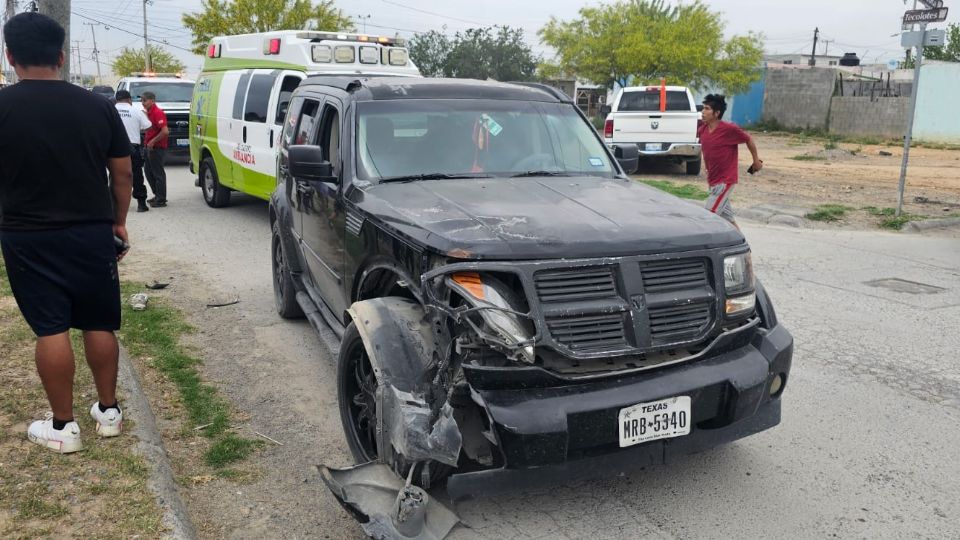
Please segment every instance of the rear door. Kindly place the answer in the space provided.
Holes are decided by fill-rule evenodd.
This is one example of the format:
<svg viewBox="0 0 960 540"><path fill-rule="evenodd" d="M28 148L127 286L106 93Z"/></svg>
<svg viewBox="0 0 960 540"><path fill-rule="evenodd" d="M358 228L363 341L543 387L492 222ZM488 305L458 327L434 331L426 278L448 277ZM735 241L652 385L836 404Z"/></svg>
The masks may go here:
<svg viewBox="0 0 960 540"><path fill-rule="evenodd" d="M696 131L699 114L693 105L691 96L687 90L667 90L666 111L660 112L660 87L650 87L645 89L624 91L619 99L614 117L614 142L629 142L641 144L640 150L661 150L660 143L691 143L696 141ZM644 148L645 143L656 145L656 147Z"/></svg>
<svg viewBox="0 0 960 540"><path fill-rule="evenodd" d="M242 191L263 198L268 198L276 181L274 175L276 166L274 145L275 117L270 110L271 101L275 101L274 90L279 74L279 70L255 69L252 73L244 104L241 134L241 143L234 157L242 169L242 178L239 183L239 187Z"/></svg>

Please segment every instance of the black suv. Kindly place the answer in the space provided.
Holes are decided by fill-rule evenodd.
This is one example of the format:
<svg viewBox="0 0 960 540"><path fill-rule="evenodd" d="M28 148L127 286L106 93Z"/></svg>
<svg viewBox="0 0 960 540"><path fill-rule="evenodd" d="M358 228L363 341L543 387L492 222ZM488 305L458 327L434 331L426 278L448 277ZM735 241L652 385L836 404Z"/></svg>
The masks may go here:
<svg viewBox="0 0 960 540"><path fill-rule="evenodd" d="M270 201L274 285L278 313L287 318L306 316L322 335L337 337L339 351L337 385L343 427L358 468L325 471L325 478L340 500L381 527L386 519L405 536L404 509L425 507L426 497L417 489L445 480L449 495L459 498L527 483L618 472L665 461L762 431L780 423L782 393L790 370L793 341L753 273L749 246L734 226L699 207L628 179L617 159L635 161L635 148L610 151L569 97L546 86L458 80L398 78L360 79L313 75L296 90L287 115L278 158L278 186ZM369 486L379 486L386 495L369 498Z"/></svg>

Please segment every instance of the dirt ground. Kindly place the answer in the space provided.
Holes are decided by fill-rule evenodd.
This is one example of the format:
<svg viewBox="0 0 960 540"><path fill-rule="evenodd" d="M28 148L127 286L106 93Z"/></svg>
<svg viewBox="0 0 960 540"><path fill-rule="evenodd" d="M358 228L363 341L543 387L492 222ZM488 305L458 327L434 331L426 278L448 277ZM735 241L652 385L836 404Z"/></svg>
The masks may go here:
<svg viewBox="0 0 960 540"><path fill-rule="evenodd" d="M864 145L839 142L831 149L827 141L790 135L753 133L765 168L753 177L745 172L750 163L750 154L743 146L740 151L741 170L740 183L733 196L734 208L744 208L769 203L814 207L824 204L840 204L859 211L850 211L842 221L829 224L810 224L817 227L874 228L878 219L861 210L865 207L896 208L903 148L884 145ZM945 150L925 148L911 148L903 210L912 215L934 218L960 214L960 150ZM696 180L684 174L682 166L662 163L642 163L636 177L680 182L694 181L706 185L706 170Z"/></svg>

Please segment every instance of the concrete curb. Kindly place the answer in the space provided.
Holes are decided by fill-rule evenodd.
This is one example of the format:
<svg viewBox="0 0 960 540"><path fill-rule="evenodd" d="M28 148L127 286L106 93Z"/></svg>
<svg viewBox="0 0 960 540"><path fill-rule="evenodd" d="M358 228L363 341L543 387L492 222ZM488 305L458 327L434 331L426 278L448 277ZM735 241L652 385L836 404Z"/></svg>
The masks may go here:
<svg viewBox="0 0 960 540"><path fill-rule="evenodd" d="M181 539L196 539L196 533L176 486L173 472L155 418L144 393L138 376L125 349L121 345L120 354L118 383L125 393L124 410L134 421L134 426L131 432L139 440L138 451L143 455L150 466L149 488L153 491L164 514L162 522L169 530L167 537Z"/></svg>
<svg viewBox="0 0 960 540"><path fill-rule="evenodd" d="M960 218L947 218L943 219L936 219L917 221L911 221L906 223L902 228L902 232L911 233L919 233L924 231L938 228L942 228L960 226Z"/></svg>

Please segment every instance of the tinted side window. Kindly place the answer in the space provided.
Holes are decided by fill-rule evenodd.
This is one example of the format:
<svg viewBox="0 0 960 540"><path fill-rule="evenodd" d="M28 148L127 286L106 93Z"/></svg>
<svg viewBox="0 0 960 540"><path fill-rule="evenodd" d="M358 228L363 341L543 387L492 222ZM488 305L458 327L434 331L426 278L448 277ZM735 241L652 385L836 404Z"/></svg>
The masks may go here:
<svg viewBox="0 0 960 540"><path fill-rule="evenodd" d="M253 76L247 95L243 119L250 122L267 123L268 104L270 99L270 94L273 87L276 76L271 74L258 74Z"/></svg>
<svg viewBox="0 0 960 540"><path fill-rule="evenodd" d="M289 108L289 112L286 117L286 121L284 125L281 141L282 147L285 148L292 144L297 125L297 121L304 101L302 97L296 97L291 102Z"/></svg>
<svg viewBox="0 0 960 540"><path fill-rule="evenodd" d="M660 111L660 92L658 88L656 91L643 91L625 92L622 97L618 107L618 111L626 111L653 112ZM667 91L667 98L666 111L691 111L690 103L685 91Z"/></svg>
<svg viewBox="0 0 960 540"><path fill-rule="evenodd" d="M234 98L233 111L232 117L235 119L241 119L243 111L244 101L251 76L250 72L244 72L241 76L237 85L235 96Z"/></svg>
<svg viewBox="0 0 960 540"><path fill-rule="evenodd" d="M324 108L322 119L322 126L320 131L319 144L323 150L323 154L325 159L334 165L334 171L338 171L339 167L338 159L339 151L340 129L339 112L334 106L327 104Z"/></svg>
<svg viewBox="0 0 960 540"><path fill-rule="evenodd" d="M306 100L302 107L294 142L292 144L300 145L312 143L311 136L318 117L319 106L319 102L314 100Z"/></svg>

